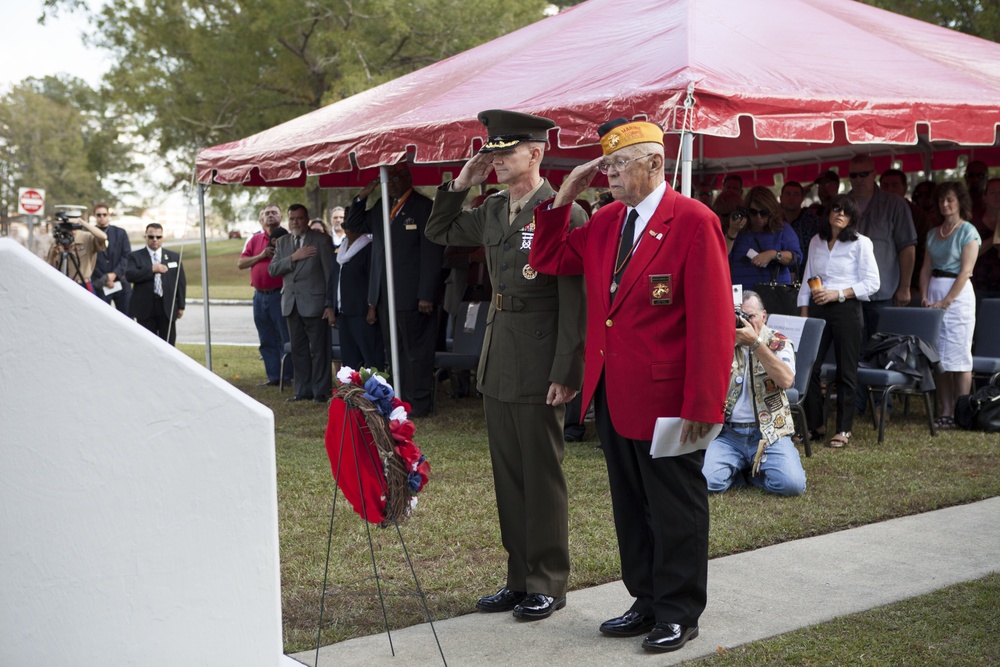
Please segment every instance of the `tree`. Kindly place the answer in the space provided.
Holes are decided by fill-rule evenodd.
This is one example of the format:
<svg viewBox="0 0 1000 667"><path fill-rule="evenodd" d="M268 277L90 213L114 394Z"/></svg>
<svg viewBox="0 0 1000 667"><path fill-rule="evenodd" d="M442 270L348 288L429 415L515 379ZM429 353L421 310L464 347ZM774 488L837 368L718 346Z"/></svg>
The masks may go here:
<svg viewBox="0 0 1000 667"><path fill-rule="evenodd" d="M996 42L1000 42L1000 4L995 0L863 0L868 4L919 20L938 25Z"/></svg>
<svg viewBox="0 0 1000 667"><path fill-rule="evenodd" d="M88 167L83 137L83 120L78 111L69 105L55 103L28 84L23 83L14 87L0 102L0 160L3 164L3 211L16 205L17 188L23 186L39 187L46 190L48 203L84 203L90 201L97 189L96 179Z"/></svg>
<svg viewBox="0 0 1000 667"><path fill-rule="evenodd" d="M31 186L45 188L49 204L90 204L99 200L116 200L130 187L128 175L137 169L131 157L131 145L120 137L122 118L111 110L107 102L84 82L74 77L50 77L25 79L0 99L0 211L5 213L14 202L18 187Z"/></svg>
<svg viewBox="0 0 1000 667"><path fill-rule="evenodd" d="M144 137L154 142L161 157L170 156L177 183L189 179L194 156L200 148L248 136L457 53L542 18L546 0L511 0L495 3L472 3L465 0L151 0L139 3L128 0L109 0L92 18L96 27L90 41L112 53L115 65L106 80L114 99L133 114ZM48 10L80 8L79 0L45 0Z"/></svg>

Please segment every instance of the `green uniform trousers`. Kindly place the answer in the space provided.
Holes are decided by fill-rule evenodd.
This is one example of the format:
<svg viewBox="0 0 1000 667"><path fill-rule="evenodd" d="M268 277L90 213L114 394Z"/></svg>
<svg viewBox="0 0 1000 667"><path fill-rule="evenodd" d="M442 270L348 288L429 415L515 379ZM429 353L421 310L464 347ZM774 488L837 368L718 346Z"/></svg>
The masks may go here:
<svg viewBox="0 0 1000 667"><path fill-rule="evenodd" d="M543 404L505 402L486 396L484 401L502 542L508 554L507 589L557 597L565 597L569 572L567 487L561 464L564 453L563 425L565 406L554 407Z"/></svg>

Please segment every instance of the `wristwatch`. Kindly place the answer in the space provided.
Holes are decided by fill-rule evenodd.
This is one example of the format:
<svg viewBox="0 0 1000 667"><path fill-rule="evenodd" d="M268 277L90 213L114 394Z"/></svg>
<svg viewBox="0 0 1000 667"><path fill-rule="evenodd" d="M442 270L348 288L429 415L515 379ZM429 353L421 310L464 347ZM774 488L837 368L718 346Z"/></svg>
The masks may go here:
<svg viewBox="0 0 1000 667"><path fill-rule="evenodd" d="M843 290L838 290L838 301L841 303L845 302L846 298Z"/></svg>

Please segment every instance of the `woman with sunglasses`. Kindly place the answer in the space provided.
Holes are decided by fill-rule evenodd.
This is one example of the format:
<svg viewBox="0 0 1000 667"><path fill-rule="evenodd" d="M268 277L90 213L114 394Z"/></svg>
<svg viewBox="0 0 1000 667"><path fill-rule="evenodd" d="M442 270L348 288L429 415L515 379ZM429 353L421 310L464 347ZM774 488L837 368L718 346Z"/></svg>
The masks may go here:
<svg viewBox="0 0 1000 667"><path fill-rule="evenodd" d="M856 231L861 214L852 195L842 194L833 199L828 217L821 221L819 231L810 241L804 275L808 280L801 285L798 300L802 315L822 319L826 322L816 359L824 360L832 343L834 347L837 394L836 433L827 444L831 447L840 448L848 444L855 414L857 374L863 324L861 301L865 301L880 288L880 278L871 240ZM823 398L820 379L821 362L814 365L805 405L807 426L813 439L821 440L826 436L823 415Z"/></svg>
<svg viewBox="0 0 1000 667"><path fill-rule="evenodd" d="M754 290L756 283L771 282L772 275L776 275L776 283L791 284L789 265L797 265L802 255L796 232L783 221L783 217L777 198L769 189L763 186L754 186L745 197L746 218L732 219L726 235L726 242L730 249L729 258L733 285L741 284L744 290Z"/></svg>
<svg viewBox="0 0 1000 667"><path fill-rule="evenodd" d="M971 393L972 379L972 344L975 325L975 295L970 279L979 254L981 239L980 234L969 220L972 216L972 202L964 183L957 181L940 183L937 189L938 203L943 222L928 233L926 250L920 274L921 303L923 307L945 309L938 342L938 352L943 372L935 377L937 393L941 406L941 414L934 424L941 429L955 428L954 417L955 402L958 396Z"/></svg>
<svg viewBox="0 0 1000 667"><path fill-rule="evenodd" d="M743 206L743 198L741 194L731 190L722 190L710 206L719 219L723 233L726 237L727 251L731 250L733 242L738 232L746 224L746 210Z"/></svg>

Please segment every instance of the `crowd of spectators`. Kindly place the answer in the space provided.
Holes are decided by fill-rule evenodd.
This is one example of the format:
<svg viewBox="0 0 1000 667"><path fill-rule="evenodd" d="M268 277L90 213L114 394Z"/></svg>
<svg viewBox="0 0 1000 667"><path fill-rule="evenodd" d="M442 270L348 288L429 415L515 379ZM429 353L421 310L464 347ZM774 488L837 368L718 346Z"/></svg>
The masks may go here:
<svg viewBox="0 0 1000 667"><path fill-rule="evenodd" d="M798 311L827 321L819 356L822 361L830 347L837 366L837 410L834 446L848 444L854 416L866 409L867 393L854 379L862 349L878 326L879 313L888 305L947 309L941 346L946 370L939 378L939 426L950 428L955 397L970 390L971 339L977 300L1000 296L1000 261L994 241L1000 220L1000 178L989 179L986 165L976 160L967 166L965 183L918 183L907 200L911 178L898 168L876 173L871 156L859 155L851 160L846 182L833 170L824 171L812 183L784 182L777 197L773 189L758 185L744 189L740 175L725 175L717 192L711 179L698 182L695 196L710 205L720 222L728 251L732 283L749 292L762 283L799 284ZM428 242L422 232L430 202L412 188L408 171L402 166L392 171L390 191L400 365L404 379L403 398L413 403L415 417L430 413L434 350L445 349L447 331L456 326L455 316L462 301L489 301L493 292L482 247L441 247ZM343 363L352 366L391 367L381 203L367 201L379 183L374 182L363 189L350 208L334 207L327 218L313 218L308 226L333 247L336 259L325 276L327 323L338 328ZM247 243L239 268L264 264L250 279L255 288L255 317L269 384L278 384L281 352L289 340L286 317L276 315L283 278L267 274L276 224L262 213L263 231ZM825 438L816 374L809 396L809 427L815 437ZM455 396L471 393L467 375L451 376ZM467 210L482 204L493 191L468 199ZM606 196L586 204L594 213L611 200ZM567 439L577 440L581 434L568 428ZM281 211L268 207L272 218Z"/></svg>

